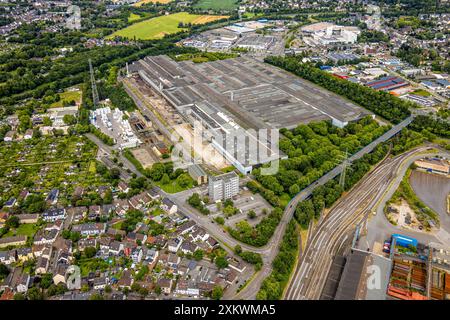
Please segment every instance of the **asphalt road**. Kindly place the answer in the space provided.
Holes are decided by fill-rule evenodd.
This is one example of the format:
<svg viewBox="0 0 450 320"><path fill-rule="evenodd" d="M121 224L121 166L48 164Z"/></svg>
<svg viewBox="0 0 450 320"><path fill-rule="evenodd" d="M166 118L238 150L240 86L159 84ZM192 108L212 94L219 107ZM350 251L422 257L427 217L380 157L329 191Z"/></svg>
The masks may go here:
<svg viewBox="0 0 450 320"><path fill-rule="evenodd" d="M382 242L390 237L394 233L400 233L415 238L420 242L434 244L432 243L443 244L450 247L450 235L448 231L449 225L443 225L443 221L441 219L441 228L436 232L428 233L400 228L391 224L386 217L384 213L384 208L387 202L392 196L399 186L402 179L411 163L420 158L424 157L424 153L410 158L407 160L399 171L397 178L392 183L381 200L376 209L376 216L371 216L367 224L367 235L360 240L360 248L365 249L376 241ZM433 156L437 155L448 158L450 157L450 153L446 152L440 152L438 153L431 153L428 155Z"/></svg>
<svg viewBox="0 0 450 320"><path fill-rule="evenodd" d="M114 164L110 158L113 158L112 153L114 149L113 147L109 146L104 143L94 135L90 133L87 133L86 136L88 138L96 144L107 156L101 159L109 168ZM130 169L130 171L134 173L139 177L143 176L131 162L120 153L119 152L118 159L124 164L124 168ZM126 181L130 176L124 169L118 168L121 172L121 176L123 175Z"/></svg>

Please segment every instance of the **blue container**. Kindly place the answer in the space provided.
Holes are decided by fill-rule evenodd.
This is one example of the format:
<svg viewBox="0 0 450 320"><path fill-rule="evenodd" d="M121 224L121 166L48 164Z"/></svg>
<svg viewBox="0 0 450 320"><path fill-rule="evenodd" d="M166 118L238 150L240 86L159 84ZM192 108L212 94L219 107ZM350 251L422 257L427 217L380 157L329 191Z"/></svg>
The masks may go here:
<svg viewBox="0 0 450 320"><path fill-rule="evenodd" d="M396 244L403 247L407 247L406 248L412 245L414 247L416 247L418 243L417 239L409 237L404 235L398 234L392 234L392 238L396 240Z"/></svg>

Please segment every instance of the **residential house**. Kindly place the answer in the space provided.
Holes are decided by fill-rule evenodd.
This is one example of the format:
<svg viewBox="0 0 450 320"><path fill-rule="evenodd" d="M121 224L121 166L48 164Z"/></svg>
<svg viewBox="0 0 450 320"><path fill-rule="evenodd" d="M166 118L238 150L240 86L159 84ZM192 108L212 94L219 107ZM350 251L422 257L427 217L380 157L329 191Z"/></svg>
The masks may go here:
<svg viewBox="0 0 450 320"><path fill-rule="evenodd" d="M120 236L122 239L126 234L127 233L123 230L116 229L111 227L109 227L106 232L107 235L112 238L116 238L116 236Z"/></svg>
<svg viewBox="0 0 450 320"><path fill-rule="evenodd" d="M16 259L19 261L24 262L34 258L34 256L31 248L27 247L24 247L20 248L14 249Z"/></svg>
<svg viewBox="0 0 450 320"><path fill-rule="evenodd" d="M144 258L144 263L148 264L148 265L153 267L157 263L159 255L159 253L157 250L153 249L145 249L144 251L143 260Z"/></svg>
<svg viewBox="0 0 450 320"><path fill-rule="evenodd" d="M179 280L176 285L175 292L176 294L181 295L193 297L197 297L200 295L200 291L197 285L194 281L183 280Z"/></svg>
<svg viewBox="0 0 450 320"><path fill-rule="evenodd" d="M72 222L74 223L78 223L84 219L87 215L88 211L88 208L84 206L79 206L77 207L72 207L67 209L67 214L72 216Z"/></svg>
<svg viewBox="0 0 450 320"><path fill-rule="evenodd" d="M120 280L118 282L118 287L123 289L124 288L132 289L131 288L131 287L134 281L132 277L131 272L130 270L125 270L122 274L122 276Z"/></svg>
<svg viewBox="0 0 450 320"><path fill-rule="evenodd" d="M7 142L12 142L14 139L16 135L16 132L14 131L9 131L5 134L4 139L4 141Z"/></svg>
<svg viewBox="0 0 450 320"><path fill-rule="evenodd" d="M101 216L104 217L108 217L112 214L114 214L116 209L114 204L106 204L101 207Z"/></svg>
<svg viewBox="0 0 450 320"><path fill-rule="evenodd" d="M195 251L197 247L195 244L189 241L184 241L181 246L180 249L184 254L193 254Z"/></svg>
<svg viewBox="0 0 450 320"><path fill-rule="evenodd" d="M176 213L177 211L177 207L170 199L166 198L164 198L161 203L160 208L170 214Z"/></svg>
<svg viewBox="0 0 450 320"><path fill-rule="evenodd" d="M209 234L203 228L199 227L197 227L190 235L190 236L192 239L192 241L197 242L197 241L202 242L206 241L209 237Z"/></svg>
<svg viewBox="0 0 450 320"><path fill-rule="evenodd" d="M59 190L55 188L51 190L47 196L46 200L48 204L53 205L55 205L57 203L59 195Z"/></svg>
<svg viewBox="0 0 450 320"><path fill-rule="evenodd" d="M1 238L0 241L0 248L2 248L10 246L20 246L25 245L27 240L27 236L23 235L18 235L20 236L14 236Z"/></svg>
<svg viewBox="0 0 450 320"><path fill-rule="evenodd" d="M44 226L44 231L60 231L62 228L63 224L62 220L57 220L59 221L54 221L56 222L46 224L45 228Z"/></svg>
<svg viewBox="0 0 450 320"><path fill-rule="evenodd" d="M4 203L4 207L7 208L11 208L17 204L17 199L13 197L9 199Z"/></svg>
<svg viewBox="0 0 450 320"><path fill-rule="evenodd" d="M133 248L131 252L130 257L132 259L133 263L137 264L141 262L143 257L143 250L139 247L135 248Z"/></svg>
<svg viewBox="0 0 450 320"><path fill-rule="evenodd" d="M217 247L218 246L219 246L218 240L217 242L213 237L208 237L208 240L207 238L206 242L211 249L213 249Z"/></svg>
<svg viewBox="0 0 450 320"><path fill-rule="evenodd" d="M229 262L229 267L241 273L246 270L246 266L242 261L238 261L234 259L231 259L227 262Z"/></svg>
<svg viewBox="0 0 450 320"><path fill-rule="evenodd" d="M30 283L30 278L29 274L23 272L22 268L14 268L14 270L9 274L8 275L0 287L0 290L4 290L8 288L13 291L19 293L26 293L28 290Z"/></svg>
<svg viewBox="0 0 450 320"><path fill-rule="evenodd" d="M37 223L39 218L39 214L20 214L19 216L18 214L19 220L19 222L22 224L30 224Z"/></svg>
<svg viewBox="0 0 450 320"><path fill-rule="evenodd" d="M0 227L3 227L9 217L9 213L7 212L0 212Z"/></svg>
<svg viewBox="0 0 450 320"><path fill-rule="evenodd" d="M41 256L37 259L35 273L38 274L46 274L49 266L49 260L46 258Z"/></svg>
<svg viewBox="0 0 450 320"><path fill-rule="evenodd" d="M181 235L185 234L193 230L193 229L196 225L197 224L193 221L191 220L187 222L178 227L177 230Z"/></svg>
<svg viewBox="0 0 450 320"><path fill-rule="evenodd" d="M78 242L78 250L82 252L83 251L88 247L94 247L94 249L97 245L97 239L95 238L87 238L83 239L80 239Z"/></svg>
<svg viewBox="0 0 450 320"><path fill-rule="evenodd" d="M55 270L53 274L53 281L55 285L57 285L61 283L66 283L66 273L68 268L68 264L62 263L58 263Z"/></svg>
<svg viewBox="0 0 450 320"><path fill-rule="evenodd" d="M118 256L124 249L124 244L118 241L113 241L110 245L109 249L109 253Z"/></svg>
<svg viewBox="0 0 450 320"><path fill-rule="evenodd" d="M128 193L130 189L127 183L123 182L125 181L120 181L118 185L118 189L122 192L124 193Z"/></svg>
<svg viewBox="0 0 450 320"><path fill-rule="evenodd" d="M51 231L41 230L40 230L36 233L34 237L33 244L39 245L48 244L52 244L56 239L58 235L59 231L54 229L49 230Z"/></svg>
<svg viewBox="0 0 450 320"><path fill-rule="evenodd" d="M84 236L97 236L103 233L105 233L106 229L106 224L104 223L83 223L85 224L81 224L73 226L72 231L77 232Z"/></svg>
<svg viewBox="0 0 450 320"><path fill-rule="evenodd" d="M167 260L167 265L171 268L176 269L178 266L181 260L181 258L177 255L173 253L169 253Z"/></svg>
<svg viewBox="0 0 450 320"><path fill-rule="evenodd" d="M64 220L66 217L66 210L63 208L52 208L43 213L42 218L44 221L49 222L54 222L58 220Z"/></svg>
<svg viewBox="0 0 450 320"><path fill-rule="evenodd" d="M168 279L162 278L160 279L159 279L157 283L161 290L164 294L170 294L172 290L173 279Z"/></svg>
<svg viewBox="0 0 450 320"><path fill-rule="evenodd" d="M11 251L0 251L0 263L2 263L6 265L9 265L16 262L15 253L14 255L14 250L9 250Z"/></svg>
<svg viewBox="0 0 450 320"><path fill-rule="evenodd" d="M24 135L24 139L27 140L32 139L33 135L33 129L27 129Z"/></svg>
<svg viewBox="0 0 450 320"><path fill-rule="evenodd" d="M104 290L105 288L109 283L109 281L107 277L99 277L94 279L93 288L96 290Z"/></svg>
<svg viewBox="0 0 450 320"><path fill-rule="evenodd" d="M170 239L168 242L168 250L171 252L176 253L179 249L180 248L183 241L184 240L180 237L178 237L176 238Z"/></svg>
<svg viewBox="0 0 450 320"><path fill-rule="evenodd" d="M141 234L142 233L129 232L126 237L127 240L135 243L137 244L141 243L139 244L145 243L145 242L147 239L147 235Z"/></svg>
<svg viewBox="0 0 450 320"><path fill-rule="evenodd" d="M89 206L89 211L88 216L87 216L89 220L96 220L98 217L98 220L101 216L101 207L98 205L91 205L93 206Z"/></svg>
<svg viewBox="0 0 450 320"><path fill-rule="evenodd" d="M150 197L152 200L156 200L160 198L160 193L159 195L160 189L161 188L155 187L154 187L147 192L147 193Z"/></svg>
<svg viewBox="0 0 450 320"><path fill-rule="evenodd" d="M124 199L116 199L118 200L114 200L113 204L114 204L116 208L116 212L118 216L123 217L125 216L127 212L130 208L130 204L129 204L128 200Z"/></svg>
<svg viewBox="0 0 450 320"><path fill-rule="evenodd" d="M149 236L147 239L146 243L149 245L155 246L159 248L163 248L166 246L167 242L166 237L165 239L164 235L159 235L157 236Z"/></svg>

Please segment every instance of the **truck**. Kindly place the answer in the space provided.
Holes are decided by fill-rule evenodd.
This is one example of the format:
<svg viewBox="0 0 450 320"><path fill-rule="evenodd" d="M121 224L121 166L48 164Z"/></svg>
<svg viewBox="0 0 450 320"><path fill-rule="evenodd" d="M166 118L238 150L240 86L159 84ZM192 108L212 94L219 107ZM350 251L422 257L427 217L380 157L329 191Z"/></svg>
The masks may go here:
<svg viewBox="0 0 450 320"><path fill-rule="evenodd" d="M403 235L399 234L392 234L392 239L395 239L397 245L407 248L410 246L417 247L418 242L417 239Z"/></svg>

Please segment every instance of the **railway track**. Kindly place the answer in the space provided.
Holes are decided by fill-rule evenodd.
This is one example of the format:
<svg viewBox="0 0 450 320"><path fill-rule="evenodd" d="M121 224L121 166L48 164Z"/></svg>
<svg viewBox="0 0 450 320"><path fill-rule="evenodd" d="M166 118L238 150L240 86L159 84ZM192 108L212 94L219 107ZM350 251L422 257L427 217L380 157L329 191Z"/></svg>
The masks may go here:
<svg viewBox="0 0 450 320"><path fill-rule="evenodd" d="M422 149L417 149L393 158L389 158L385 160L369 173L343 198L332 208L328 214L317 226L312 236L305 249L302 261L298 266L286 292L285 299L291 300L304 299L319 299L329 270L334 257L338 252L340 248L348 238L351 231L368 216L372 208L383 194L392 179L404 160Z"/></svg>

